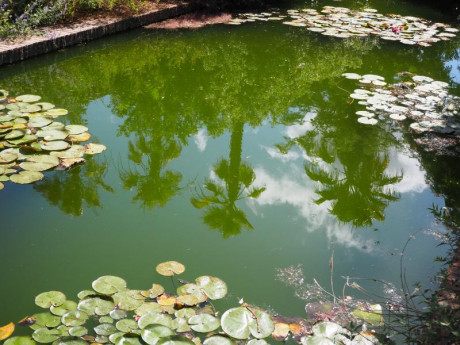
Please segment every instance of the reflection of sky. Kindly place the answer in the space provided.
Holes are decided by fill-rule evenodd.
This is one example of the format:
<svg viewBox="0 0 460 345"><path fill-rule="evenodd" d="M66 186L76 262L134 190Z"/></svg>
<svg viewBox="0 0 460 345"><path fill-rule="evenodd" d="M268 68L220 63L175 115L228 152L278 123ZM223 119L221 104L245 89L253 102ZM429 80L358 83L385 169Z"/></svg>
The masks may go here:
<svg viewBox="0 0 460 345"><path fill-rule="evenodd" d="M306 178L303 163L310 158L297 147L293 147L287 154L282 154L275 148L268 146L259 146L272 159L278 161L283 168L275 171L268 170L262 166L255 167L256 178L254 185L266 187L266 191L261 194L259 198L248 201L250 207L257 214L262 215L261 206L278 206L287 205L293 207L305 223L305 229L309 232L320 230L326 232L329 239L344 246L370 252L375 250L374 242L357 233L350 224L340 223L337 218L329 214L330 202L325 202L317 206L313 201L319 197L315 192L316 183ZM404 193L421 193L427 189L424 172L422 171L416 158L410 157L408 152L402 152L392 148L389 152L389 164L386 173L391 176L402 173L403 179L391 187L395 192ZM312 129L311 120L316 114L308 113L304 118L304 123L286 127L283 131L283 135L291 138L295 138L304 135L307 131Z"/></svg>
<svg viewBox="0 0 460 345"><path fill-rule="evenodd" d="M205 128L201 128L195 136L194 141L197 146L197 147L200 152L204 152L204 151L206 148L208 138L207 134L207 130Z"/></svg>
<svg viewBox="0 0 460 345"><path fill-rule="evenodd" d="M460 60L458 59L453 59L446 62L445 61L445 66L450 68L450 73L449 75L452 81L453 81L456 83L460 84ZM460 55L460 48L457 52L458 55Z"/></svg>

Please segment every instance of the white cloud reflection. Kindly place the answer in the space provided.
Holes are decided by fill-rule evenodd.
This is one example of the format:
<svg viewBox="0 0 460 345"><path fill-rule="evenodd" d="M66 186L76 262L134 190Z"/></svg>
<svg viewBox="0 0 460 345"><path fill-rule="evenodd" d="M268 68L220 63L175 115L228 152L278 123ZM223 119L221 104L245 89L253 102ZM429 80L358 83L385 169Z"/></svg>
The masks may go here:
<svg viewBox="0 0 460 345"><path fill-rule="evenodd" d="M197 147L200 152L204 152L204 151L206 148L207 143L208 139L207 132L206 128L201 128L195 136L194 141L197 146Z"/></svg>

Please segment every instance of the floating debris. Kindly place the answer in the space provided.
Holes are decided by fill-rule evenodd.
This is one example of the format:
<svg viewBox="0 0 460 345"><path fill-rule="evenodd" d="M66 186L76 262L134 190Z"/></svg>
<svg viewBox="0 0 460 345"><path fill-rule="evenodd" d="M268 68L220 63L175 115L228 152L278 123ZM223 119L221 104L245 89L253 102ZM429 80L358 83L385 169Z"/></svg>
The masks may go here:
<svg viewBox="0 0 460 345"><path fill-rule="evenodd" d="M376 36L386 40L397 41L407 45L416 45L426 47L430 46L434 43L443 40L449 40L455 36L459 30L442 23L434 23L422 18L392 14L384 15L379 13L374 9L369 8L362 11L357 11L342 7L324 6L320 12L314 9L308 8L300 10L288 10L284 16L277 8L271 12L253 13L242 13L226 23L230 25L239 25L247 22L264 21L278 21L286 19L283 24L296 27L305 27L310 31L333 37L342 38Z"/></svg>
<svg viewBox="0 0 460 345"><path fill-rule="evenodd" d="M383 77L372 75L366 75L360 76L354 73L343 73L344 78L356 80L361 87L354 90L350 98L359 100L358 104L365 106L367 110L360 110L355 113L360 116L358 123L374 125L379 121L374 117L385 118L390 118L398 123L407 119L411 120L409 127L411 131L420 134L431 133L431 135L416 139L418 143L428 148L428 142L442 144L442 154L447 154L446 146L455 147L460 141L460 97L448 93L448 84L441 81L436 81L429 77L416 75L405 72L397 76L398 82L391 84L386 84ZM433 143L428 150L437 151ZM383 84L381 85L375 84L375 80ZM435 136L439 139L434 140Z"/></svg>
<svg viewBox="0 0 460 345"><path fill-rule="evenodd" d="M67 169L74 165L85 161L82 157L86 154L94 154L102 152L106 149L105 145L88 143L80 146L79 142L86 142L90 137L87 127L80 125L67 125L54 119L69 113L66 109L57 109L53 104L45 102L36 103L42 99L36 95L22 95L15 98L8 97L8 92L0 89L0 190L4 188L3 182L9 181L20 184L26 184L35 182L44 178L42 171L54 169L59 170Z"/></svg>

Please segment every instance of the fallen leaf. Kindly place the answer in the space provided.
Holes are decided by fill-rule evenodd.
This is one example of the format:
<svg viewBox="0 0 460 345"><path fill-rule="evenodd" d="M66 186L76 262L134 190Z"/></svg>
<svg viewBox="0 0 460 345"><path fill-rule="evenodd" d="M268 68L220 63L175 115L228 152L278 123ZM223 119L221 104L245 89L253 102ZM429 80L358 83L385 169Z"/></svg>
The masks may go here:
<svg viewBox="0 0 460 345"><path fill-rule="evenodd" d="M15 328L14 324L12 322L2 327L0 327L0 341L1 341L7 338L14 332Z"/></svg>

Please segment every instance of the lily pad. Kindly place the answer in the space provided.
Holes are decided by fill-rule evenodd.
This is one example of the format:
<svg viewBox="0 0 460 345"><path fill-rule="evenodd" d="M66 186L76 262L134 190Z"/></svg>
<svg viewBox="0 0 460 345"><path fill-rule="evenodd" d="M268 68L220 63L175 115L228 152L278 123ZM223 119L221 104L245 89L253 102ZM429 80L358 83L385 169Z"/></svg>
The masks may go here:
<svg viewBox="0 0 460 345"><path fill-rule="evenodd" d="M79 134L73 135L69 135L67 138L67 140L69 140L73 142L81 142L88 141L91 137L91 136L88 132L84 132Z"/></svg>
<svg viewBox="0 0 460 345"><path fill-rule="evenodd" d="M73 301L69 300L66 300L64 303L59 306L51 306L50 308L50 312L55 315L59 316L63 316L65 314L70 311L76 310L77 308L77 303Z"/></svg>
<svg viewBox="0 0 460 345"><path fill-rule="evenodd" d="M54 117L63 116L68 114L68 110L64 109L54 108L55 109L50 109L46 111L46 114L51 116Z"/></svg>
<svg viewBox="0 0 460 345"><path fill-rule="evenodd" d="M88 330L85 327L81 326L76 326L69 329L69 333L71 336L80 337L85 335L88 334Z"/></svg>
<svg viewBox="0 0 460 345"><path fill-rule="evenodd" d="M362 124L370 125L374 125L378 123L378 120L374 119L375 118L364 117L360 117L359 119L358 117L358 122Z"/></svg>
<svg viewBox="0 0 460 345"><path fill-rule="evenodd" d="M195 331L203 333L207 333L215 330L220 327L220 320L215 317L211 315L207 314L199 314L201 315L196 315L189 318L188 322L191 328Z"/></svg>
<svg viewBox="0 0 460 345"><path fill-rule="evenodd" d="M62 151L54 151L50 152L50 155L60 158L70 158L68 159L75 158L80 158L84 156L85 152L85 147L83 146L78 145L74 145L72 146L66 150Z"/></svg>
<svg viewBox="0 0 460 345"><path fill-rule="evenodd" d="M161 312L161 307L158 303L154 302L143 302L141 306L140 306L136 309L135 310L136 315L138 315L142 316L150 312Z"/></svg>
<svg viewBox="0 0 460 345"><path fill-rule="evenodd" d="M56 327L60 324L61 318L58 316L54 315L49 312L46 312L42 313L34 314L33 316L35 320L35 324L36 326L45 327Z"/></svg>
<svg viewBox="0 0 460 345"><path fill-rule="evenodd" d="M52 345L88 345L88 343L84 340L78 337L69 336L67 337L63 337L53 342Z"/></svg>
<svg viewBox="0 0 460 345"><path fill-rule="evenodd" d="M86 320L88 320L89 316L86 312L81 311L77 310L73 310L68 312L63 315L61 321L65 326L72 327L79 326L85 324Z"/></svg>
<svg viewBox="0 0 460 345"><path fill-rule="evenodd" d="M152 324L147 326L141 331L141 336L144 341L148 344L150 345L154 345L158 342L159 338L161 338L171 336L175 334L173 330L168 327L162 325L156 324Z"/></svg>
<svg viewBox="0 0 460 345"><path fill-rule="evenodd" d="M214 335L204 340L203 345L236 345L235 341L227 337L218 335Z"/></svg>
<svg viewBox="0 0 460 345"><path fill-rule="evenodd" d="M181 333L190 331L191 329L186 319L182 317L176 317L172 322L171 327L176 330L176 331Z"/></svg>
<svg viewBox="0 0 460 345"><path fill-rule="evenodd" d="M41 116L37 116L35 117L31 117L29 120L28 125L29 127L38 128L44 127L48 125L53 122L53 119L49 117Z"/></svg>
<svg viewBox="0 0 460 345"><path fill-rule="evenodd" d="M126 289L128 290L123 290L118 292L112 296L115 304L121 309L129 311L133 311L139 307L144 303L144 297L136 290L130 290Z"/></svg>
<svg viewBox="0 0 460 345"><path fill-rule="evenodd" d="M65 141L56 140L56 141L45 142L41 144L41 148L44 150L49 151L61 151L66 149L70 147L70 144Z"/></svg>
<svg viewBox="0 0 460 345"><path fill-rule="evenodd" d="M107 295L112 295L119 291L123 290L127 287L126 281L119 277L115 276L102 276L95 280L92 284L93 289L97 292Z"/></svg>
<svg viewBox="0 0 460 345"><path fill-rule="evenodd" d="M227 287L225 283L220 279L216 277L208 276L202 276L195 279L197 287L201 288L208 297L213 300L220 299L224 297L227 293Z"/></svg>
<svg viewBox="0 0 460 345"><path fill-rule="evenodd" d="M22 102L30 103L37 102L41 99L41 97L37 95L25 94L26 95L21 95L17 97L16 98L17 101Z"/></svg>
<svg viewBox="0 0 460 345"><path fill-rule="evenodd" d="M55 105L51 103L45 102L42 102L38 103L33 104L40 107L42 111L47 111L47 110L55 108Z"/></svg>
<svg viewBox="0 0 460 345"><path fill-rule="evenodd" d="M88 129L86 126L78 125L67 125L65 128L71 136L72 135L77 135L88 131Z"/></svg>
<svg viewBox="0 0 460 345"><path fill-rule="evenodd" d="M64 140L68 137L69 133L63 130L51 129L42 129L36 133L37 136L42 138L46 141Z"/></svg>
<svg viewBox="0 0 460 345"><path fill-rule="evenodd" d="M29 336L16 336L8 339L4 342L4 345L34 345L36 344L34 340Z"/></svg>
<svg viewBox="0 0 460 345"><path fill-rule="evenodd" d="M252 307L240 307L227 310L222 316L221 321L221 325L224 332L236 339L248 339L250 334L256 338L264 338L270 335L273 331L275 327L270 315L258 308Z"/></svg>
<svg viewBox="0 0 460 345"><path fill-rule="evenodd" d="M355 309L352 313L356 318L361 319L370 324L375 326L379 326L383 325L384 321L382 314L382 307L378 304L377 304L369 306L370 307L366 309Z"/></svg>
<svg viewBox="0 0 460 345"><path fill-rule="evenodd" d="M99 335L108 336L116 332L117 332L117 328L112 324L108 323L105 323L101 324L97 325L99 326L94 327L94 331Z"/></svg>
<svg viewBox="0 0 460 345"><path fill-rule="evenodd" d="M195 345L195 343L189 339L183 336L179 336L175 335L177 336L165 337L160 339L156 344L157 345Z"/></svg>
<svg viewBox="0 0 460 345"><path fill-rule="evenodd" d="M120 333L122 334L118 337L114 338L115 342L113 343L116 345L143 345L140 340L140 338L138 334L130 333L125 333L127 334ZM108 338L112 341L113 341L110 337Z"/></svg>
<svg viewBox="0 0 460 345"><path fill-rule="evenodd" d="M131 319L122 319L117 322L115 326L120 332L128 333L138 328L138 325L136 321Z"/></svg>
<svg viewBox="0 0 460 345"><path fill-rule="evenodd" d="M164 276L172 276L176 274L177 275L183 273L185 270L185 266L182 264L176 261L168 261L158 264L156 267L156 271L160 274Z"/></svg>
<svg viewBox="0 0 460 345"><path fill-rule="evenodd" d="M12 140L8 140L8 142L15 145L19 145L26 144L34 142L38 139L36 135L29 134L25 134L22 138Z"/></svg>
<svg viewBox="0 0 460 345"><path fill-rule="evenodd" d="M78 305L78 310L83 311L90 315L95 314L101 316L109 314L113 310L115 306L112 301L103 299L98 297L92 298L87 298L81 301Z"/></svg>
<svg viewBox="0 0 460 345"><path fill-rule="evenodd" d="M59 338L60 334L59 330L54 329L40 328L33 332L32 337L36 342L41 343L51 343Z"/></svg>
<svg viewBox="0 0 460 345"><path fill-rule="evenodd" d="M149 325L154 324L158 324L171 328L172 318L168 315L162 314L155 312L149 312L143 316L138 320L138 324L140 329L143 329Z"/></svg>
<svg viewBox="0 0 460 345"><path fill-rule="evenodd" d="M43 179L44 175L40 172L28 171L21 171L20 173L14 174L10 176L10 180L15 183L20 184L27 184L35 182L40 180Z"/></svg>

